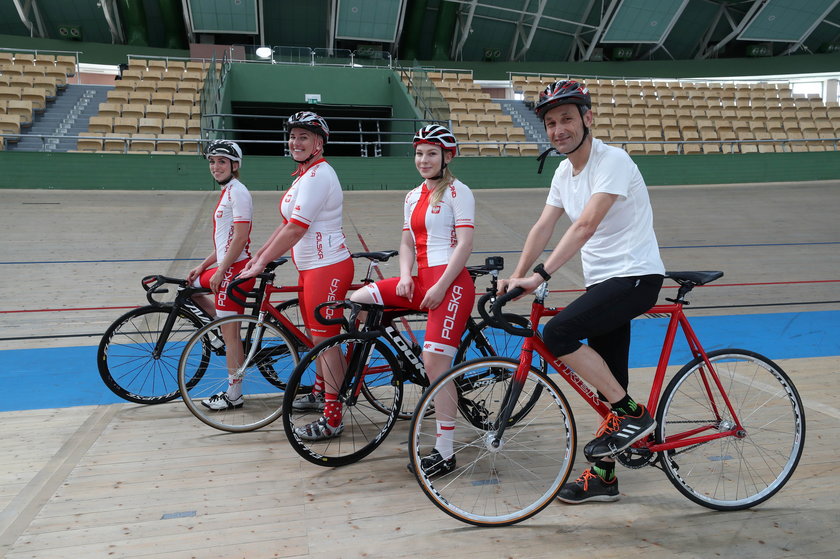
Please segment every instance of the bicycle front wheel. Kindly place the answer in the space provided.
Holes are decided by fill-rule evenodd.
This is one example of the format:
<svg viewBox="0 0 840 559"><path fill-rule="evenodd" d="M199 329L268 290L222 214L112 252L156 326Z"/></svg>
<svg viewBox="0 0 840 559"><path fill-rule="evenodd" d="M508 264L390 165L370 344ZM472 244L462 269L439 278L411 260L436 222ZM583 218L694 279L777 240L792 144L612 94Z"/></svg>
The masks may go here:
<svg viewBox="0 0 840 559"><path fill-rule="evenodd" d="M393 373L399 370L398 362L387 345L379 339L360 339L352 334L344 334L322 342L304 356L290 377L283 406L283 422L285 431L291 445L300 456L315 464L330 467L347 465L364 458L380 445L393 427L398 417L403 393L403 381ZM341 409L343 430L339 436L322 440L306 440L298 430L322 417L322 409L295 409L295 399L308 394L315 382L316 372L320 367L328 387L332 378L341 379L342 385L337 391ZM354 372L347 369L354 356L367 351L367 357ZM339 362L340 370L332 372L328 369L331 363Z"/></svg>
<svg viewBox="0 0 840 559"><path fill-rule="evenodd" d="M743 433L661 453L665 473L679 491L696 503L717 510L739 510L754 506L768 499L781 489L794 472L803 451L805 435L805 421L804 410L798 392L785 372L770 360L756 353L738 349L725 349L708 352L709 360L743 429ZM664 390L657 414L657 443L684 438L681 434L690 431L698 436L733 429L737 424L702 358L696 358L681 369Z"/></svg>
<svg viewBox="0 0 840 559"><path fill-rule="evenodd" d="M123 314L107 329L100 342L97 353L97 363L100 376L107 387L118 396L128 401L143 404L155 404L171 401L180 395L177 376L178 361L187 342L202 325L201 321L191 313L183 309L173 309L172 305L140 307ZM198 345L195 349L195 366L192 374L198 377L202 375L210 358L210 346ZM167 320L174 311L176 315L171 330L167 333L165 343L158 347Z"/></svg>
<svg viewBox="0 0 840 559"><path fill-rule="evenodd" d="M261 322L254 316L237 315L219 319L201 328L188 342L179 362L178 379L182 392L190 395L183 400L192 414L206 424L217 429L232 432L243 432L257 429L270 423L279 417L287 381L299 359L295 343L283 329L269 322ZM226 357L212 354L203 376L188 389L189 380L194 378L196 369L202 366L201 347L208 331L218 329L230 323L238 323L246 363L241 367L243 404L233 409L215 410L208 406L210 397L227 390L229 371Z"/></svg>
<svg viewBox="0 0 840 559"><path fill-rule="evenodd" d="M510 389L518 364L517 360L491 357L468 361L451 369L433 383L421 400L410 428L409 449L411 466L423 491L434 504L447 514L463 522L479 526L506 526L530 518L550 504L568 477L574 462L576 431L572 412L563 394L549 377L532 366L513 408L517 421L509 423L499 438L499 419L504 403L510 400ZM453 393L458 394L454 444L456 467L452 472L429 478L420 471L420 460L433 449L436 438L436 417L426 413L434 404L435 398L444 398Z"/></svg>

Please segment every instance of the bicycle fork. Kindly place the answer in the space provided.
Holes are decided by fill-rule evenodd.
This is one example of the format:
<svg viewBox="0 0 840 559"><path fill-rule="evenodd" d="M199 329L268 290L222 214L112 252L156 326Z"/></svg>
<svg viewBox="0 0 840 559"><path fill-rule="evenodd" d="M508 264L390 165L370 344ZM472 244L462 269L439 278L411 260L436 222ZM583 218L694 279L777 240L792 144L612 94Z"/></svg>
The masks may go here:
<svg viewBox="0 0 840 559"><path fill-rule="evenodd" d="M503 445L503 437L523 389L532 364L533 350L527 339L523 347L516 373L513 377L506 391L502 402L501 409L497 422L497 428L492 437L487 439L488 447L490 451L500 450Z"/></svg>

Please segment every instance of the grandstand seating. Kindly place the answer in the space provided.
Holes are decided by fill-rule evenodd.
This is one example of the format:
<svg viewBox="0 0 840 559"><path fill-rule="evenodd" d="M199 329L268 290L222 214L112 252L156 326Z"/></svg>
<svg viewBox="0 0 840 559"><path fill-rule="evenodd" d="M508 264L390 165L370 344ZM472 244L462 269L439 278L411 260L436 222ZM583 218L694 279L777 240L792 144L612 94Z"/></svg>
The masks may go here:
<svg viewBox="0 0 840 559"><path fill-rule="evenodd" d="M107 93L107 102L100 104L98 115L90 119L88 131L77 143L77 151L114 151L132 153L196 153L198 146L196 139L200 136L200 96L208 66L203 62L131 58L120 79L115 82L115 88ZM218 62L214 71L220 71L221 66Z"/></svg>
<svg viewBox="0 0 840 559"><path fill-rule="evenodd" d="M818 95L794 96L788 83L738 83L636 80L593 80L581 80L589 86L593 100L594 128L607 142L621 142L630 153L743 153L787 151L821 151L833 148L833 144L824 142L798 142L794 140L838 137L840 133L840 106L824 103ZM526 101L535 103L545 84L558 79L570 79L564 76L511 75L513 91L522 94ZM663 142L687 142L694 140L700 143L669 144ZM639 141L663 143L639 145Z"/></svg>

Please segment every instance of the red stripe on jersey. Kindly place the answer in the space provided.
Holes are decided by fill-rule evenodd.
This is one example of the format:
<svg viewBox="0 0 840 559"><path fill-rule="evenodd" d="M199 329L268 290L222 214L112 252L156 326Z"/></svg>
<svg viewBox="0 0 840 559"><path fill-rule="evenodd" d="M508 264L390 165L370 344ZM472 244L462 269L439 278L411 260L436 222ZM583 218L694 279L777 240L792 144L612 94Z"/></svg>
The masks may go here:
<svg viewBox="0 0 840 559"><path fill-rule="evenodd" d="M289 220L289 222L297 225L307 230L310 226L310 224L304 222L294 218L293 218Z"/></svg>
<svg viewBox="0 0 840 559"><path fill-rule="evenodd" d="M420 197L411 215L410 224L411 230L414 236L418 268L425 268L429 266L428 259L428 233L426 221L427 212L429 208L429 200L431 193L424 182L421 188Z"/></svg>

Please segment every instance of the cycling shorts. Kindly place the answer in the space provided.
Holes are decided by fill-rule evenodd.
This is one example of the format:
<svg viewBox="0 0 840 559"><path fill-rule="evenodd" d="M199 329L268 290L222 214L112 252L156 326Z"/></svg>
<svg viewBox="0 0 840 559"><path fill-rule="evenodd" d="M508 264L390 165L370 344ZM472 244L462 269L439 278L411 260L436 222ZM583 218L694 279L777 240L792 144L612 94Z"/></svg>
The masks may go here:
<svg viewBox="0 0 840 559"><path fill-rule="evenodd" d="M436 308L429 311L423 350L454 357L472 311L475 297L475 287L469 273L465 267L448 288L441 304ZM375 303L388 307L399 307L420 310L420 305L426 293L444 273L446 265L418 269L418 275L413 277L414 283L413 299L409 300L396 294L396 288L399 281L398 277L386 279L367 286L373 297Z"/></svg>
<svg viewBox="0 0 840 559"><path fill-rule="evenodd" d="M341 325L325 325L317 321L315 317L315 308L324 302L344 300L353 278L354 272L354 266L352 258L348 258L340 262L322 267L299 271L299 285L301 290L299 297L299 303L304 322L310 336L325 337L332 337L338 335L341 330ZM337 310L324 309L322 316L329 318L338 318L341 312Z"/></svg>
<svg viewBox="0 0 840 559"><path fill-rule="evenodd" d="M216 316L220 318L244 313L244 307L235 302L227 293L227 289L229 285L248 263L251 260L246 258L232 264L225 274L220 285L218 293L215 294L215 300ZM212 277L217 271L217 267L207 268L195 281L193 285L199 287L210 288L210 281ZM240 288L245 291L250 291L255 284L256 278L252 278L240 284Z"/></svg>

